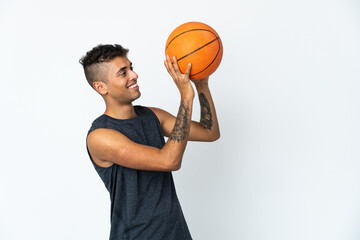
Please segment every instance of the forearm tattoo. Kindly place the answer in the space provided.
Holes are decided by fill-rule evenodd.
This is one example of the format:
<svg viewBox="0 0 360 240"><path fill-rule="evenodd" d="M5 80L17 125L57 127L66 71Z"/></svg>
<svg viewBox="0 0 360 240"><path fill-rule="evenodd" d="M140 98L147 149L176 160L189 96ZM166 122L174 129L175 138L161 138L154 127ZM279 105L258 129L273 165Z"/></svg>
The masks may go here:
<svg viewBox="0 0 360 240"><path fill-rule="evenodd" d="M189 110L188 105L187 107L185 103L182 103L179 108L179 110L174 127L169 137L170 141L179 142L183 141L188 136L189 130L190 127L188 118L189 114Z"/></svg>
<svg viewBox="0 0 360 240"><path fill-rule="evenodd" d="M209 102L206 97L205 94L201 93L199 95L200 106L201 108L201 115L200 124L201 124L203 128L210 130L212 129L213 123L211 109Z"/></svg>

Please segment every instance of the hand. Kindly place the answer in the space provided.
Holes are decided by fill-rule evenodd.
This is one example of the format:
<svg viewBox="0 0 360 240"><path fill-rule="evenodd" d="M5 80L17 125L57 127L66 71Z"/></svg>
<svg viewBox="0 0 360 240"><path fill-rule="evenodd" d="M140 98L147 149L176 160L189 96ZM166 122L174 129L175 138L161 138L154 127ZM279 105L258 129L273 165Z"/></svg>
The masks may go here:
<svg viewBox="0 0 360 240"><path fill-rule="evenodd" d="M165 62L164 63L167 70L173 79L175 83L179 90L181 97L187 99L193 99L195 95L194 90L190 82L190 78L189 77L191 68L191 64L189 63L186 70L185 74L182 74L179 68L176 57L174 55L173 60L173 64L171 61L169 56L167 54Z"/></svg>

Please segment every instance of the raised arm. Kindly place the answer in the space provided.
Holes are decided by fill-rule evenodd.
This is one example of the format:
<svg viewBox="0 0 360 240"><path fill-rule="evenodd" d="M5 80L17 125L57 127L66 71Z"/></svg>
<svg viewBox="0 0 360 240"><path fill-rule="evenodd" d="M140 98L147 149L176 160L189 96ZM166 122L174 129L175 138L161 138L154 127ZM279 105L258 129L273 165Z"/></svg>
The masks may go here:
<svg viewBox="0 0 360 240"><path fill-rule="evenodd" d="M208 84L208 78L205 79L193 81L196 87L198 94L200 105L201 112L200 119L199 123L195 122L195 123L191 125L191 140L196 141L214 141L220 138L220 133L218 121L214 103L211 94Z"/></svg>
<svg viewBox="0 0 360 240"><path fill-rule="evenodd" d="M208 84L208 78L200 80L195 80L193 81L196 87L198 94L200 104L201 114L199 122L195 121L191 121L191 125L190 129L189 138L190 141L202 141L209 142L217 140L220 136L220 131L215 108L214 104ZM167 112L161 109L155 108L151 108L158 117L161 123L163 131L165 136L169 137L172 129L176 120L174 116Z"/></svg>
<svg viewBox="0 0 360 240"><path fill-rule="evenodd" d="M111 129L96 129L89 134L87 141L89 152L94 162L98 165L104 167L108 167L115 163L130 168L142 170L167 171L172 171L180 169L183 155L189 136L191 120L194 91L189 79L191 65L188 66L185 74L181 74L176 61L176 58L173 65L168 57L164 63L168 71L173 78L175 83L179 90L181 98L178 114L176 118L167 142L162 149L152 147L135 143L119 132Z"/></svg>

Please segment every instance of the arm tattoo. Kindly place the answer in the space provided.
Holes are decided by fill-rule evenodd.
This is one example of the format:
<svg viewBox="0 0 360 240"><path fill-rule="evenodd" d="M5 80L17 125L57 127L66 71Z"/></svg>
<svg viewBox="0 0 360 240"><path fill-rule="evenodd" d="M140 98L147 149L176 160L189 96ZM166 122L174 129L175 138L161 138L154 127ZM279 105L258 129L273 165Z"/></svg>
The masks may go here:
<svg viewBox="0 0 360 240"><path fill-rule="evenodd" d="M169 137L170 141L179 142L180 142L186 138L189 132L189 128L190 128L188 117L189 113L189 109L184 102L180 106L179 110L174 127Z"/></svg>
<svg viewBox="0 0 360 240"><path fill-rule="evenodd" d="M213 125L212 115L210 105L205 95L206 94L200 93L199 96L201 111L201 115L200 124L201 124L203 128L210 130L212 130L211 129Z"/></svg>

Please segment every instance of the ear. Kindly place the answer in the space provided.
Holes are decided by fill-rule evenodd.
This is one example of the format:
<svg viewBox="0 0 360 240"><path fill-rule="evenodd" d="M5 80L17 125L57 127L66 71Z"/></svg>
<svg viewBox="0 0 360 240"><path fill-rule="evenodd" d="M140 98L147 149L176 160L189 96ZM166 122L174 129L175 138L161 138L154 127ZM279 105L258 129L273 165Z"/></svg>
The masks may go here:
<svg viewBox="0 0 360 240"><path fill-rule="evenodd" d="M100 82L98 81L99 82L94 82L93 85L93 87L95 90L96 91L100 94L102 95L106 95L108 92L107 86L104 82Z"/></svg>

